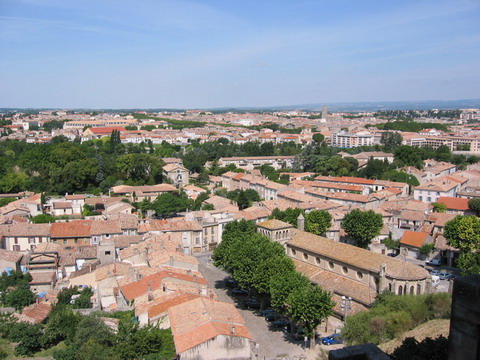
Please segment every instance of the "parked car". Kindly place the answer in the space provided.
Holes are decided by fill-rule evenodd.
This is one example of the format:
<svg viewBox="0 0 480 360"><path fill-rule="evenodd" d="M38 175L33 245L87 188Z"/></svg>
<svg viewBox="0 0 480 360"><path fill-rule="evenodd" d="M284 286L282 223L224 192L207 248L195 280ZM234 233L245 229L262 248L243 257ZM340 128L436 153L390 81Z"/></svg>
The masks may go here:
<svg viewBox="0 0 480 360"><path fill-rule="evenodd" d="M441 261L438 259L432 259L430 260L425 262L426 265L433 266L439 266L441 265Z"/></svg>
<svg viewBox="0 0 480 360"><path fill-rule="evenodd" d="M275 327L279 328L287 326L290 323L285 319L280 319L273 321L272 325Z"/></svg>
<svg viewBox="0 0 480 360"><path fill-rule="evenodd" d="M447 280L451 278L452 276L452 274L448 272L444 271L441 271L438 276L439 276L440 280Z"/></svg>
<svg viewBox="0 0 480 360"><path fill-rule="evenodd" d="M395 257L399 255L396 253L388 253L387 256L391 257Z"/></svg>
<svg viewBox="0 0 480 360"><path fill-rule="evenodd" d="M244 305L248 308L259 309L260 307L260 302L255 298L247 298L246 300L245 298Z"/></svg>
<svg viewBox="0 0 480 360"><path fill-rule="evenodd" d="M239 288L236 288L232 289L231 293L232 295L241 296L246 296L248 295L248 291L244 289Z"/></svg>
<svg viewBox="0 0 480 360"><path fill-rule="evenodd" d="M271 309L265 309L260 311L260 315L265 316L272 314L275 314L275 310Z"/></svg>
<svg viewBox="0 0 480 360"><path fill-rule="evenodd" d="M278 314L274 312L275 313L271 313L265 316L265 319L270 322L274 321L278 318Z"/></svg>
<svg viewBox="0 0 480 360"><path fill-rule="evenodd" d="M326 337L322 338L321 343L324 345L328 345L341 344L343 343L343 339L341 336L341 334L333 334Z"/></svg>
<svg viewBox="0 0 480 360"><path fill-rule="evenodd" d="M439 276L440 272L440 270L432 270L431 272L430 270L430 275L435 276Z"/></svg>
<svg viewBox="0 0 480 360"><path fill-rule="evenodd" d="M235 288L239 285L238 284L234 279L230 278L229 278L225 280L225 285L230 288Z"/></svg>

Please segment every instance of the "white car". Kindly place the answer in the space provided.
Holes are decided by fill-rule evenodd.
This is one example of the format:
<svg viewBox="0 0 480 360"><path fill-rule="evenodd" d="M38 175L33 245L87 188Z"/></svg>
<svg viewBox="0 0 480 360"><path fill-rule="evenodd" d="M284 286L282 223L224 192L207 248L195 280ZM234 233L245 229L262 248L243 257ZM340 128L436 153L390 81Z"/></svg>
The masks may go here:
<svg viewBox="0 0 480 360"><path fill-rule="evenodd" d="M439 266L441 265L441 261L438 259L432 259L428 261L427 260L425 264L427 265L434 266Z"/></svg>

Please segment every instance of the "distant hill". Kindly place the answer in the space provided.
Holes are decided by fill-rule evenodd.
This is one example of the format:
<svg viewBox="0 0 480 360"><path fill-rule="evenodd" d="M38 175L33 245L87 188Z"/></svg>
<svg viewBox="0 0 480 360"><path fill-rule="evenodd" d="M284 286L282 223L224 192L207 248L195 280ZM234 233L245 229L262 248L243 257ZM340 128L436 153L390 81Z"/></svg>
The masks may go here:
<svg viewBox="0 0 480 360"><path fill-rule="evenodd" d="M251 108L237 108L240 110L264 110L298 110L321 111L323 106L328 106L329 112L372 112L384 110L417 110L440 109L444 110L449 109L480 108L480 99L465 99L461 100L448 100L444 101L440 100L408 101L395 101L373 102L357 102L329 103L305 104L286 106ZM217 108L216 110L222 110Z"/></svg>

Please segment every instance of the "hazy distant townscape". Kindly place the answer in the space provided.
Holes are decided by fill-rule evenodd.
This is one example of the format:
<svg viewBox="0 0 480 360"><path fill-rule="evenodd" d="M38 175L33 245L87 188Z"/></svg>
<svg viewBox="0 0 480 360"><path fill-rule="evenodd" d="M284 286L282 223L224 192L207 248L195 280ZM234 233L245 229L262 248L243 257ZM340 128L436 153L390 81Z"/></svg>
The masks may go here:
<svg viewBox="0 0 480 360"><path fill-rule="evenodd" d="M480 358L480 154L479 3L472 1L261 1L116 1L4 0L0 5L0 328L0 359L112 360L309 359L473 360Z"/></svg>

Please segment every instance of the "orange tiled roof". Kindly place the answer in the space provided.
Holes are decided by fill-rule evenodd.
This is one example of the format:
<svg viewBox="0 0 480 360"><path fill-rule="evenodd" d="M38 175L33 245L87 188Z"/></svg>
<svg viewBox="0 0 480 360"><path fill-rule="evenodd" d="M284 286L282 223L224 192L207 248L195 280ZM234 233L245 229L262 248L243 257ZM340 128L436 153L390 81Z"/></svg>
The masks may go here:
<svg viewBox="0 0 480 360"><path fill-rule="evenodd" d="M73 221L61 223L52 223L50 231L52 239L53 238L80 237L90 237L91 233L92 221L90 220L76 220L78 221Z"/></svg>
<svg viewBox="0 0 480 360"><path fill-rule="evenodd" d="M400 241L400 243L406 245L418 248L422 247L422 246L425 242L429 234L425 232L417 232L406 230L403 235Z"/></svg>
<svg viewBox="0 0 480 360"><path fill-rule="evenodd" d="M185 281L205 285L209 284L207 282L199 273L194 275L183 274L178 272L168 271L163 270L159 272L145 277L138 281L129 283L121 287L121 290L127 300L130 301L148 292L149 286L152 291L160 288L164 279L169 278L173 278Z"/></svg>
<svg viewBox="0 0 480 360"><path fill-rule="evenodd" d="M469 210L468 201L470 200L465 198L447 197L439 197L437 201L439 203L446 205L448 209L455 210L465 211Z"/></svg>

